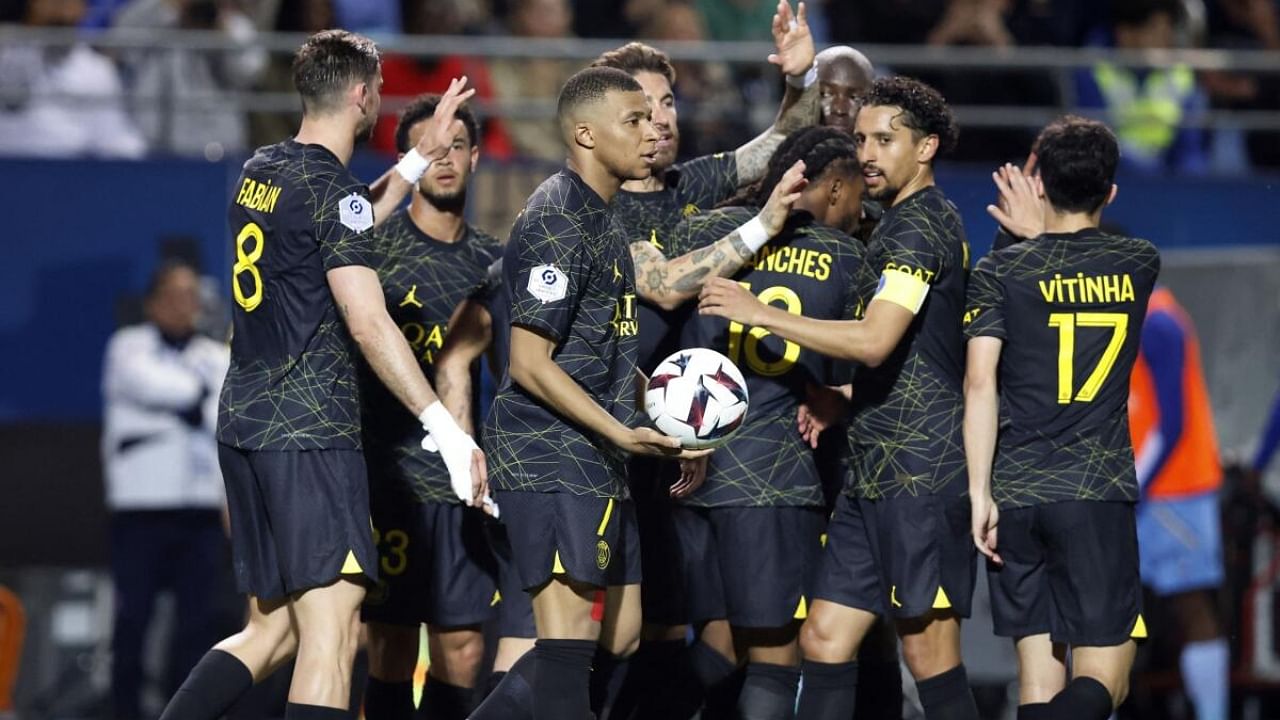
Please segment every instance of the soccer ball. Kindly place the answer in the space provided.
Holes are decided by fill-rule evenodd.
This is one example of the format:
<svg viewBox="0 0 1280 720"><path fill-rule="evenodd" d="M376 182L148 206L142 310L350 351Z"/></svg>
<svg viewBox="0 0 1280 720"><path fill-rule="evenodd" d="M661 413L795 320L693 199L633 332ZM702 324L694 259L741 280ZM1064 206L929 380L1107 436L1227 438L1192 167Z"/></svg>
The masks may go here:
<svg viewBox="0 0 1280 720"><path fill-rule="evenodd" d="M679 439L683 447L693 449L714 447L723 443L743 422L748 406L748 392L744 378L733 362L718 352L704 348L691 348L674 353L660 363L649 380L645 396L645 406L649 417L660 432Z"/></svg>

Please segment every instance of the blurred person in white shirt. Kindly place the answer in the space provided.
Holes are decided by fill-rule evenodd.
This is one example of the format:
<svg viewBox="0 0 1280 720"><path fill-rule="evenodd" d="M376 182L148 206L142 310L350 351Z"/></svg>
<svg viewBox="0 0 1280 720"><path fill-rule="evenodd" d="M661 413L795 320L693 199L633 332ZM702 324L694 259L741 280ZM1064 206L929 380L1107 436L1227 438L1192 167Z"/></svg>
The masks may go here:
<svg viewBox="0 0 1280 720"><path fill-rule="evenodd" d="M166 589L174 594L176 614L165 691L172 692L216 637L214 603L226 570L227 544L222 523L224 496L214 434L219 390L229 364L228 345L197 334L195 328L200 309L198 276L192 266L168 260L154 273L145 301L146 322L119 329L108 342L104 364L103 389L105 412L102 445L107 504L111 517L111 566L116 595L113 641L112 687L115 719L133 720L144 716L139 702L144 678L142 658L145 638L157 596Z"/></svg>

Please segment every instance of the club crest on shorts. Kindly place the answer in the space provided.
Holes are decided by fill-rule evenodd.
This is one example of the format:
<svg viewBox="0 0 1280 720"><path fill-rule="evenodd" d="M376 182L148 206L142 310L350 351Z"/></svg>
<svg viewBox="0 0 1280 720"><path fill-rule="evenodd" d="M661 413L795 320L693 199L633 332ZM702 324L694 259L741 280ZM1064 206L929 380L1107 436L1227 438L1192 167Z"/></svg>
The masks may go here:
<svg viewBox="0 0 1280 720"><path fill-rule="evenodd" d="M603 538L597 541L596 550L596 561L598 569L603 570L607 569L611 559L611 551L609 545Z"/></svg>

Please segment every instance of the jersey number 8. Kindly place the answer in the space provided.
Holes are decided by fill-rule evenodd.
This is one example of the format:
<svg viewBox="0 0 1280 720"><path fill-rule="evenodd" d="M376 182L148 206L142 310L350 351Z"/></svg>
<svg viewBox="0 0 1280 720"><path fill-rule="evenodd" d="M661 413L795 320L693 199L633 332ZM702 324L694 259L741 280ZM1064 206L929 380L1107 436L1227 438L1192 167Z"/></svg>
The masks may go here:
<svg viewBox="0 0 1280 720"><path fill-rule="evenodd" d="M264 234L260 226L250 221L240 232L236 239L236 261L233 267L233 292L235 300L247 312L251 312L261 304L263 297L263 287L261 275L256 263L261 258L264 247ZM241 284L243 273L249 273L253 288L251 293L246 294ZM250 239L255 241L252 251L246 253L246 245Z"/></svg>

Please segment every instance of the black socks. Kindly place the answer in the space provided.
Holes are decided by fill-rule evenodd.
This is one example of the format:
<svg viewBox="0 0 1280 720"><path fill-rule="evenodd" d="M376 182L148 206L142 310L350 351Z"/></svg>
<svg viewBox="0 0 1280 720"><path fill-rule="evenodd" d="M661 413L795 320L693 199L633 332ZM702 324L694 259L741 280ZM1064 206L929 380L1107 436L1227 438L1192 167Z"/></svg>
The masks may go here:
<svg viewBox="0 0 1280 720"><path fill-rule="evenodd" d="M215 720L223 715L238 699L253 686L252 671L232 655L220 650L215 649L209 651L196 665L163 711L160 720Z"/></svg>
<svg viewBox="0 0 1280 720"><path fill-rule="evenodd" d="M916 683L926 720L979 720L979 716L974 698L968 684L966 671L963 665L959 665L941 674Z"/></svg>
<svg viewBox="0 0 1280 720"><path fill-rule="evenodd" d="M761 663L749 663L746 667L745 681L738 699L738 708L740 720L792 720L795 716L796 698L800 677L800 670L795 667Z"/></svg>
<svg viewBox="0 0 1280 720"><path fill-rule="evenodd" d="M372 676L367 676L363 703L366 720L411 720L414 711L412 681L390 682L380 680Z"/></svg>
<svg viewBox="0 0 1280 720"><path fill-rule="evenodd" d="M562 640L538 639L533 651L536 661L533 688L534 720L586 720L590 715L590 697L589 688L591 668L597 645L596 641L584 640Z"/></svg>
<svg viewBox="0 0 1280 720"><path fill-rule="evenodd" d="M859 667L858 662L828 663L807 660L802 662L801 670L803 685L796 716L798 720L816 720L826 718L854 718L855 703L858 697Z"/></svg>

